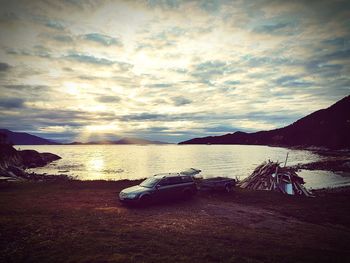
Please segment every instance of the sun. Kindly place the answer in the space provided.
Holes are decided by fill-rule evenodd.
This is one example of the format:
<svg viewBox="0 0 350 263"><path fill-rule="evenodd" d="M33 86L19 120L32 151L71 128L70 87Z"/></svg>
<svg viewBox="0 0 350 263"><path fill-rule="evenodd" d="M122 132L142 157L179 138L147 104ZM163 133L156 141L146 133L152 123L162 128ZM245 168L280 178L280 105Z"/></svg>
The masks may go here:
<svg viewBox="0 0 350 263"><path fill-rule="evenodd" d="M70 82L64 82L64 87L66 92L71 95L79 95L80 93L79 88L77 84L78 83Z"/></svg>

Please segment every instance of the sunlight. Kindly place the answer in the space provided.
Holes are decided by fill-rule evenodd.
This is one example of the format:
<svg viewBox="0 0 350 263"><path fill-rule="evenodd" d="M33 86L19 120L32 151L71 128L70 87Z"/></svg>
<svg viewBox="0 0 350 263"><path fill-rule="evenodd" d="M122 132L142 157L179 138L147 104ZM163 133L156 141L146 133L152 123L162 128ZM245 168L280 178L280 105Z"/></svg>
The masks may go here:
<svg viewBox="0 0 350 263"><path fill-rule="evenodd" d="M80 93L79 89L76 83L72 82L64 82L64 86L67 93L73 95L79 95Z"/></svg>
<svg viewBox="0 0 350 263"><path fill-rule="evenodd" d="M102 159L91 159L89 162L88 167L90 168L89 170L97 171L101 171L104 167L105 163L104 165L104 160Z"/></svg>
<svg viewBox="0 0 350 263"><path fill-rule="evenodd" d="M104 105L93 105L89 106L84 106L84 109L87 111L93 112L97 112L106 111L107 109L108 108Z"/></svg>
<svg viewBox="0 0 350 263"><path fill-rule="evenodd" d="M88 125L83 128L76 137L75 141L85 142L94 141L109 140L111 135L119 135L119 137L122 133L121 129L119 125L115 123L112 123L108 124L100 124Z"/></svg>
<svg viewBox="0 0 350 263"><path fill-rule="evenodd" d="M118 130L118 129L117 125L113 124L109 124L105 125L90 125L86 126L86 131L90 132L91 133L108 132L114 131Z"/></svg>

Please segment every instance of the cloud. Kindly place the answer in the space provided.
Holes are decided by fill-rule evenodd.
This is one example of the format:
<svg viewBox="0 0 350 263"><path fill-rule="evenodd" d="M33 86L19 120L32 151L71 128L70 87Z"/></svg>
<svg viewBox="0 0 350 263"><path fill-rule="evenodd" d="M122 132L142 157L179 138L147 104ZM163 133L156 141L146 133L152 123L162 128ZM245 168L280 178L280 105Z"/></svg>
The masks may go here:
<svg viewBox="0 0 350 263"><path fill-rule="evenodd" d="M327 39L322 41L323 44L327 45L334 46L342 48L345 48L350 46L350 41L348 36L348 38L342 37L337 37L335 38Z"/></svg>
<svg viewBox="0 0 350 263"><path fill-rule="evenodd" d="M216 126L210 127L203 129L208 133L218 133L220 134L231 133L235 131L239 130L239 128L232 127L231 125L220 125Z"/></svg>
<svg viewBox="0 0 350 263"><path fill-rule="evenodd" d="M323 58L326 60L348 60L350 57L350 47L349 49L339 50L336 51L331 53L326 54Z"/></svg>
<svg viewBox="0 0 350 263"><path fill-rule="evenodd" d="M172 86L174 84L166 83L157 83L153 84L148 84L147 87L154 88L167 88Z"/></svg>
<svg viewBox="0 0 350 263"><path fill-rule="evenodd" d="M114 45L121 46L121 43L117 38L111 37L107 35L96 33L92 33L88 34L83 35L83 39L101 44L105 46L109 46Z"/></svg>
<svg viewBox="0 0 350 263"><path fill-rule="evenodd" d="M119 97L115 96L102 95L102 96L97 97L97 101L103 103L112 103L119 102L121 99Z"/></svg>
<svg viewBox="0 0 350 263"><path fill-rule="evenodd" d="M24 100L20 98L19 98L4 97L0 98L0 107L3 108L10 109L19 108L23 108L24 106Z"/></svg>
<svg viewBox="0 0 350 263"><path fill-rule="evenodd" d="M125 121L139 121L154 120L158 120L165 117L166 115L161 114L149 113L138 113L134 114L126 115L119 117L120 120Z"/></svg>
<svg viewBox="0 0 350 263"><path fill-rule="evenodd" d="M53 20L49 20L45 25L50 28L56 29L59 30L64 30L65 28L65 26L61 22Z"/></svg>
<svg viewBox="0 0 350 263"><path fill-rule="evenodd" d="M151 8L158 7L166 9L171 8L169 9L174 9L179 7L180 6L182 1L176 0L149 0L151 1L147 1L147 3Z"/></svg>
<svg viewBox="0 0 350 263"><path fill-rule="evenodd" d="M285 33L290 33L290 31L285 31L295 26L294 22L293 24L284 22L274 23L272 21L272 23L256 26L253 31L257 33L271 34L275 34L280 33L278 34Z"/></svg>
<svg viewBox="0 0 350 263"><path fill-rule="evenodd" d="M172 100L175 106L182 106L192 103L192 100L189 99L182 96L176 96L178 97L173 97Z"/></svg>
<svg viewBox="0 0 350 263"><path fill-rule="evenodd" d="M310 73L314 74L318 74L322 77L333 77L337 75L341 72L345 65L341 64L333 64L333 63L321 60L313 60L308 62L305 65L305 69Z"/></svg>
<svg viewBox="0 0 350 263"><path fill-rule="evenodd" d="M46 89L49 89L50 87L46 85L24 85L20 84L18 85L14 84L12 85L5 85L4 87L8 89L15 90L21 90L27 92L31 90L35 90L41 92Z"/></svg>
<svg viewBox="0 0 350 263"><path fill-rule="evenodd" d="M213 80L226 74L233 73L236 69L232 68L230 64L224 61L216 60L212 60L214 61L206 61L198 64L193 67L195 68L191 71L191 75L196 78L197 78L202 82L206 84L211 85L211 80Z"/></svg>
<svg viewBox="0 0 350 263"><path fill-rule="evenodd" d="M220 0L207 1L157 0L143 2L78 0L56 1L28 1L20 4L15 1L10 5L3 5L0 14L1 57L3 61L0 65L1 81L0 90L1 94L22 100L2 101L0 121L9 128L13 128L36 132L57 138L76 135L91 125L105 127L111 123L123 133L175 141L190 137L230 132L236 130L251 131L281 127L313 111L329 105L350 93L348 73L350 69L348 13L350 9L349 3L345 1L296 1L290 2L262 0L253 2ZM60 130L57 126L66 127Z"/></svg>
<svg viewBox="0 0 350 263"><path fill-rule="evenodd" d="M272 56L257 56L248 54L241 57L241 61L247 63L249 67L277 66L282 65L286 65L290 66L297 65L299 61L296 59L298 58L281 56L281 55L276 56L270 55Z"/></svg>
<svg viewBox="0 0 350 263"><path fill-rule="evenodd" d="M0 123L6 128L18 130L24 129L29 130L37 130L42 127L59 126L64 126L69 128L73 131L79 132L87 126L95 123L99 123L101 120L108 122L114 121L116 116L112 113L106 112L92 113L76 110L66 110L57 108L55 109L45 109L26 107L25 110L25 114L17 114L16 122L12 122L12 116L5 115L3 110L0 111ZM16 101L15 99L6 101L2 99L0 101L0 105L3 105L5 110L9 109L13 111L19 110L23 105L23 101Z"/></svg>
<svg viewBox="0 0 350 263"><path fill-rule="evenodd" d="M73 42L73 38L70 35L66 34L58 34L51 37L53 38L53 39L60 42L70 43Z"/></svg>
<svg viewBox="0 0 350 263"><path fill-rule="evenodd" d="M97 57L96 57L92 55L84 54L82 53L72 52L66 56L65 57L65 58L76 61L84 63L94 64L99 65L112 65L116 62L108 59Z"/></svg>
<svg viewBox="0 0 350 263"><path fill-rule="evenodd" d="M240 81L236 80L227 80L229 81L225 81L224 84L227 85L231 85L229 86L233 85L237 85L241 83Z"/></svg>
<svg viewBox="0 0 350 263"><path fill-rule="evenodd" d="M276 82L279 85L286 87L308 87L313 85L313 83L309 81L306 81L297 76L292 76L286 75L288 76L284 76L277 79Z"/></svg>
<svg viewBox="0 0 350 263"><path fill-rule="evenodd" d="M9 70L11 66L9 64L2 62L0 62L0 72L4 72Z"/></svg>
<svg viewBox="0 0 350 263"><path fill-rule="evenodd" d="M8 48L6 49L6 53L10 55L27 56L35 56L43 58L51 58L52 56L51 50L41 45L37 45L32 48L33 49L24 48L18 49L12 48Z"/></svg>

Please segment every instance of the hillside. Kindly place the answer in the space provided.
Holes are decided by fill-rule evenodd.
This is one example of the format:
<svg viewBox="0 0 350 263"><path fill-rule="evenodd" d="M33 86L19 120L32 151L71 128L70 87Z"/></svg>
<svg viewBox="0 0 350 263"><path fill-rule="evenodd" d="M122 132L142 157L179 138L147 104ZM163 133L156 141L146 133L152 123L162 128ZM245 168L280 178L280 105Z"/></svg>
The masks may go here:
<svg viewBox="0 0 350 263"><path fill-rule="evenodd" d="M59 143L42 138L37 136L22 132L14 132L7 129L0 129L0 133L6 135L6 141L15 145L52 145L59 144Z"/></svg>
<svg viewBox="0 0 350 263"><path fill-rule="evenodd" d="M157 141L153 141L137 138L122 138L122 139L116 142L116 144L137 144L141 145L152 144L168 144L168 143Z"/></svg>
<svg viewBox="0 0 350 263"><path fill-rule="evenodd" d="M350 148L350 96L347 96L326 109L319 110L308 115L300 119L292 124L285 127L268 131L261 131L253 133L237 132L220 136L212 136L200 138L196 138L186 141L178 143L180 144L236 144L259 145L284 146L290 147L292 146L311 147L309 146L324 147L333 149Z"/></svg>
<svg viewBox="0 0 350 263"><path fill-rule="evenodd" d="M136 145L141 145L160 144L167 144L169 143L158 141L154 141L138 138L122 138L122 139L114 141L110 140L96 141L92 141L84 143L82 142L73 142L68 144L73 145L93 145L106 144L125 145L135 144Z"/></svg>

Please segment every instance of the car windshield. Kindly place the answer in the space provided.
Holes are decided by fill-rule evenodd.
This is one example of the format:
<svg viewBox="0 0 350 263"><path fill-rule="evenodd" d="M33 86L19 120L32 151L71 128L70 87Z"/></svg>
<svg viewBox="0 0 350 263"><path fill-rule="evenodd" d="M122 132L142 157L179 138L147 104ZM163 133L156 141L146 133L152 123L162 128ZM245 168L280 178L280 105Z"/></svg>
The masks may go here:
<svg viewBox="0 0 350 263"><path fill-rule="evenodd" d="M140 186L150 188L154 187L158 182L159 180L153 177L151 177L143 181L140 185Z"/></svg>

